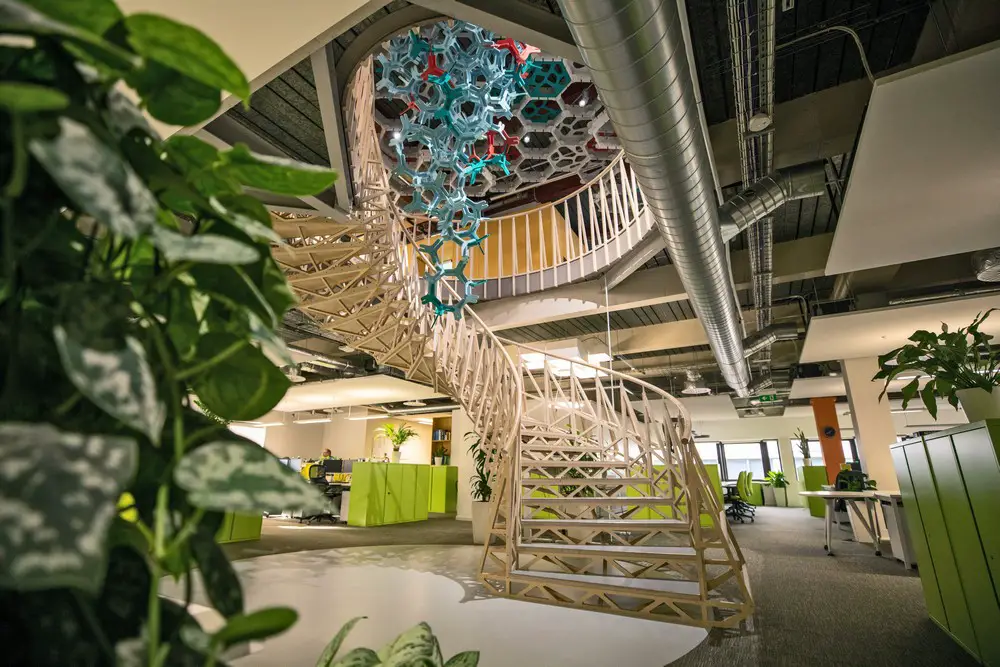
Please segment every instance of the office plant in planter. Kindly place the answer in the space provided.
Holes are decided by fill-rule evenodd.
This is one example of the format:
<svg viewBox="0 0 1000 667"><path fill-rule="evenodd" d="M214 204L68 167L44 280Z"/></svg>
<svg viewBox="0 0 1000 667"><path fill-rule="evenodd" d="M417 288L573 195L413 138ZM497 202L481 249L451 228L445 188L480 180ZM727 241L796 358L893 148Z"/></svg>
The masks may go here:
<svg viewBox="0 0 1000 667"><path fill-rule="evenodd" d="M446 448L440 444L434 448L433 455L433 461L434 465L443 465L447 452Z"/></svg>
<svg viewBox="0 0 1000 667"><path fill-rule="evenodd" d="M392 463L399 463L401 456L401 447L410 439L417 435L416 431L411 427L405 424L388 424L381 428L382 434L390 441L392 448Z"/></svg>
<svg viewBox="0 0 1000 667"><path fill-rule="evenodd" d="M807 439L802 429L798 429L794 434L794 439L797 441L796 445L803 459L803 466L812 466L810 446Z"/></svg>
<svg viewBox="0 0 1000 667"><path fill-rule="evenodd" d="M476 433L471 431L464 434L465 439L471 442L468 451L472 456L475 469L475 474L471 478L473 539L475 544L485 544L489 531L490 516L489 511L493 490L491 486L487 467L492 461L494 451L483 446L481 437Z"/></svg>
<svg viewBox="0 0 1000 667"><path fill-rule="evenodd" d="M291 608L246 609L239 579L214 538L226 511L257 512L275 506L312 509L322 504L315 490L263 448L229 431L222 421L256 419L276 405L289 382L265 354L288 358L276 328L295 300L269 250L277 239L267 211L245 188L301 197L328 189L336 176L328 170L253 154L242 145L224 151L185 134L164 139L149 125L143 112L170 125L197 125L219 111L223 90L249 100L248 80L217 45L195 29L149 13L124 16L112 0L0 0L0 480L0 636L6 665L214 665L230 646L284 632L298 616ZM200 577L206 600L223 618L220 630L207 634L189 612L195 576ZM160 583L170 575L184 590L181 601L160 597ZM424 634L417 644L433 656L432 642ZM195 394L207 410L202 415L191 402Z"/></svg>
<svg viewBox="0 0 1000 667"><path fill-rule="evenodd" d="M931 378L920 388L921 378L915 378L901 389L904 409L918 395L932 417L937 418L937 397L943 398L956 409L961 404L970 422L1000 417L1000 352L990 344L994 337L979 330L995 308L977 315L970 325L951 331L945 323L940 333L921 330L913 333L909 338L909 343L878 357L880 369L872 380L885 380L885 385L879 399L885 395L891 382L901 375L919 372Z"/></svg>
<svg viewBox="0 0 1000 667"><path fill-rule="evenodd" d="M773 470L768 472L766 479L771 486L775 491L776 503L779 496L778 492L779 488L782 492L781 496L783 500L783 506L788 507L787 490L790 483L782 471L775 471Z"/></svg>

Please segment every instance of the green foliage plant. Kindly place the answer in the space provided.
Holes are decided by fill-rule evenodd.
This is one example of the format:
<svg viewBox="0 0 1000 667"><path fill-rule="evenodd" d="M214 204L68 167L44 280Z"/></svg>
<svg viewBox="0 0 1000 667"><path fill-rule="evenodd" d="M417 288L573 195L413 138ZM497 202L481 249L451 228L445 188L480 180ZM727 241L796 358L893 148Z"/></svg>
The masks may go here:
<svg viewBox="0 0 1000 667"><path fill-rule="evenodd" d="M991 393L996 387L1000 387L1000 351L992 346L993 336L980 331L980 327L996 308L978 314L970 325L951 331L943 322L940 334L919 329L908 338L911 342L878 357L879 370L872 379L886 381L879 399L887 393L890 383L901 375L911 375L916 371L930 378L920 388L921 377L914 378L901 389L904 409L918 395L929 413L936 419L938 397L945 399L956 409L960 406L956 390L979 388Z"/></svg>
<svg viewBox="0 0 1000 667"><path fill-rule="evenodd" d="M213 665L232 644L274 635L294 624L297 613L284 607L247 611L238 578L214 537L227 511L256 512L275 506L309 509L322 505L315 490L261 447L230 432L223 422L254 419L276 406L289 382L267 356L288 357L275 328L296 301L269 249L278 239L265 206L244 191L247 187L297 197L328 189L336 176L329 170L254 154L241 145L221 150L190 135L159 135L147 118L175 125L199 125L219 111L223 92L248 101L249 82L225 53L198 30L146 12L124 16L112 0L0 0L0 464L0 636L6 665ZM216 633L206 634L188 611L195 578L200 576L208 601L226 620ZM169 575L185 590L181 603L160 595L160 584ZM196 395L206 414L192 405Z"/></svg>
<svg viewBox="0 0 1000 667"><path fill-rule="evenodd" d="M445 661L439 644L430 627L425 623L421 623L408 630L377 652L369 648L359 647L344 653L341 658L337 658L344 640L356 624L365 617L357 617L347 622L325 648L318 661L316 667L409 667L477 667L480 655L478 651L468 651L460 653Z"/></svg>
<svg viewBox="0 0 1000 667"><path fill-rule="evenodd" d="M399 452L403 444L417 435L416 431L407 424L402 423L400 424L387 424L381 428L382 434L389 440L392 445L393 451Z"/></svg>
<svg viewBox="0 0 1000 667"><path fill-rule="evenodd" d="M790 484L789 480L782 471L770 470L767 475L766 478L768 482L773 488L782 489L787 488Z"/></svg>
<svg viewBox="0 0 1000 667"><path fill-rule="evenodd" d="M811 458L811 454L808 440L801 428L794 432L794 438L797 442L796 446L797 446L804 460L808 460Z"/></svg>
<svg viewBox="0 0 1000 667"><path fill-rule="evenodd" d="M465 433L464 437L470 444L468 451L472 455L476 473L470 477L473 500L480 502L490 502L493 492L487 470L487 466L494 462L495 451L483 445L481 437L476 432L471 431Z"/></svg>

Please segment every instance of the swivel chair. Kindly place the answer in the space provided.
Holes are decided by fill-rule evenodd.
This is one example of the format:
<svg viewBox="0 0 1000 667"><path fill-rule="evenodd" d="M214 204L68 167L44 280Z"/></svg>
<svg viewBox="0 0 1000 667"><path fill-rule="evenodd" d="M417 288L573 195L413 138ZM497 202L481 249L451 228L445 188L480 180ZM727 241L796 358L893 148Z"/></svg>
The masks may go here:
<svg viewBox="0 0 1000 667"><path fill-rule="evenodd" d="M342 495L343 489L341 485L332 485L327 482L325 466L321 465L313 465L308 470L308 481L319 489L324 496L326 506L325 510L299 517L299 523L313 524L322 521L338 522L339 517L330 511L334 503L334 500Z"/></svg>
<svg viewBox="0 0 1000 667"><path fill-rule="evenodd" d="M743 471L739 473L737 480L737 496L726 510L726 515L733 519L743 524L748 517L752 522L754 521L755 507L751 504L752 492L751 474L747 471Z"/></svg>

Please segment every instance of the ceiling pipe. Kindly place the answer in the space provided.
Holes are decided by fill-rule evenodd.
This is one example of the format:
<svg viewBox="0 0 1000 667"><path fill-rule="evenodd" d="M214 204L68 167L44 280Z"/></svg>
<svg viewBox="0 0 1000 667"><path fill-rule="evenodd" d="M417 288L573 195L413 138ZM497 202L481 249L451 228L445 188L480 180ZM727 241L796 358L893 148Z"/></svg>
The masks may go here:
<svg viewBox="0 0 1000 667"><path fill-rule="evenodd" d="M760 179L747 188L724 203L719 212L723 238L727 241L733 238L756 222L772 214L787 202L819 196L826 194L826 173L824 161L816 161L781 169Z"/></svg>
<svg viewBox="0 0 1000 667"><path fill-rule="evenodd" d="M774 343L780 341L797 340L799 336L797 325L791 324L775 324L753 333L744 339L744 353L748 357L760 351L770 347Z"/></svg>
<svg viewBox="0 0 1000 667"><path fill-rule="evenodd" d="M1000 293L1000 287L985 287L981 288L962 289L936 294L908 297L902 297L889 300L888 305L893 306L919 303L972 296L977 296L988 294Z"/></svg>
<svg viewBox="0 0 1000 667"><path fill-rule="evenodd" d="M772 214L787 202L820 196L826 194L826 174L824 161L814 161L806 164L780 169L756 182L724 203L719 211L723 241L727 242L756 222ZM614 265L606 274L609 289L613 289L666 247L662 235L653 233L642 240L627 255Z"/></svg>
<svg viewBox="0 0 1000 667"><path fill-rule="evenodd" d="M605 0L559 0L560 6L625 153L646 198L647 203L696 314L705 327L708 340L727 384L741 397L747 396L750 376L742 345L743 330L740 309L729 279L728 258L719 225L709 151L699 118L693 78L684 45L682 19L676 3L671 0L633 0L612 3Z"/></svg>

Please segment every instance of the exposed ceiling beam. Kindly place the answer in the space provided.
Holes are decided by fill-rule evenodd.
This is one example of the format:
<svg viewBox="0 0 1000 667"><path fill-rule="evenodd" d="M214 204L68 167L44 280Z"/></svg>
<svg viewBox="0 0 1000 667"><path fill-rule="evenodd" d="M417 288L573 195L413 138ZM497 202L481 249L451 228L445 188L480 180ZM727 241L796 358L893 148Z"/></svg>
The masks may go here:
<svg viewBox="0 0 1000 667"><path fill-rule="evenodd" d="M237 143L244 143L254 152L275 157L289 158L283 151L228 116L221 116L193 134L222 150L227 150ZM321 196L314 196L294 198L255 191L256 196L272 210L296 213L303 209L342 222L349 220L347 212Z"/></svg>
<svg viewBox="0 0 1000 667"><path fill-rule="evenodd" d="M457 19L467 21L507 37L528 43L541 49L544 53L580 62L580 53L564 20L554 14L519 0L412 0L413 3Z"/></svg>
<svg viewBox="0 0 1000 667"><path fill-rule="evenodd" d="M539 293L481 302L474 307L477 314L494 331L567 319L683 300L687 297L674 266L667 265L637 272L608 293L606 306L603 278L562 286ZM823 277L833 235L825 234L774 245L774 284ZM747 289L750 285L750 270L747 250L732 253L733 276L736 289Z"/></svg>
<svg viewBox="0 0 1000 667"><path fill-rule="evenodd" d="M326 145L331 168L339 174L334 184L337 201L341 208L349 209L354 201L348 149L345 134L345 124L341 94L331 44L327 44L311 54L311 61Z"/></svg>
<svg viewBox="0 0 1000 667"><path fill-rule="evenodd" d="M774 146L773 167L777 169L832 157L849 152L852 148L859 130L864 110L871 96L872 85L866 78L808 95L774 106ZM725 186L740 182L742 178L736 119L710 126L709 133L720 183Z"/></svg>

